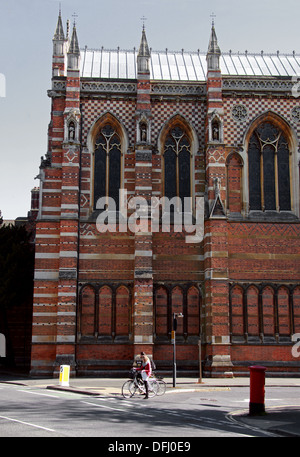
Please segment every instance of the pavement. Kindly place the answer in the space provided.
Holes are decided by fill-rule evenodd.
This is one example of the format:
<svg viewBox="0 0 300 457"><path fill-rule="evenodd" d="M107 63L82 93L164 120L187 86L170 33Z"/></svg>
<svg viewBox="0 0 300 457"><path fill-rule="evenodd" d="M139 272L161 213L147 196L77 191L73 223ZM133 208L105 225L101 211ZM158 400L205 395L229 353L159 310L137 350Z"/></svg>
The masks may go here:
<svg viewBox="0 0 300 457"><path fill-rule="evenodd" d="M68 385L61 385L58 378L44 379L46 378L31 378L25 375L20 375L12 373L4 373L0 371L0 383L10 383L24 386L66 391L93 396L120 396L121 392L122 386L126 379L122 378L91 378L71 377L68 382ZM235 411L229 414L230 420L243 423L254 430L266 431L268 435L286 437L300 437L300 401L296 396L295 401L296 405L288 405L277 407L265 407L264 414L254 416L249 414L249 408ZM164 380L167 384L166 394L173 393L214 391L228 390L235 387L250 387L250 377L206 378L199 379L191 378L177 377L175 387L173 387L173 378L164 376ZM300 378L294 378L280 377L282 378L265 377L265 393L269 387L286 387L299 388L300 395Z"/></svg>

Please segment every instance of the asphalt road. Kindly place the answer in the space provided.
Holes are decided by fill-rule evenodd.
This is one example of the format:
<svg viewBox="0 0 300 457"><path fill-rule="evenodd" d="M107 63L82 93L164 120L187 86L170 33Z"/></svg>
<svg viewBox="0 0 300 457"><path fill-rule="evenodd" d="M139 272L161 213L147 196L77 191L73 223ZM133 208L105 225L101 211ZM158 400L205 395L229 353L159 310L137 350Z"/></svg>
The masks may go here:
<svg viewBox="0 0 300 457"><path fill-rule="evenodd" d="M60 391L53 391L37 387L0 383L0 437L101 437L108 438L107 445L117 446L115 438L140 438L147 437L153 440L157 438L180 438L186 452L190 438L209 437L256 437L273 436L266 431L251 427L235 420L231 413L247 408L249 401L249 389L240 387L190 392L170 393L147 400L139 397L125 399L121 396L92 396ZM274 406L286 404L294 399L298 392L292 388L273 388L268 390L267 404Z"/></svg>

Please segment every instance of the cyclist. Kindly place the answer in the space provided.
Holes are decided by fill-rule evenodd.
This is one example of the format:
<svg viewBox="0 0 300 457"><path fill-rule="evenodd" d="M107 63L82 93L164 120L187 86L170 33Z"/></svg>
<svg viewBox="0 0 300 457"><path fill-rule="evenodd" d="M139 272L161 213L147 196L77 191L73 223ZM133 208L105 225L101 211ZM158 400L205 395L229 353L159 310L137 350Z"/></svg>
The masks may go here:
<svg viewBox="0 0 300 457"><path fill-rule="evenodd" d="M148 399L149 388L148 379L151 374L152 373L150 360L144 352L140 352L142 353L140 355L142 360L142 364L140 367L136 367L135 370L140 371L141 371L141 375L144 383L146 392L145 397L145 399Z"/></svg>

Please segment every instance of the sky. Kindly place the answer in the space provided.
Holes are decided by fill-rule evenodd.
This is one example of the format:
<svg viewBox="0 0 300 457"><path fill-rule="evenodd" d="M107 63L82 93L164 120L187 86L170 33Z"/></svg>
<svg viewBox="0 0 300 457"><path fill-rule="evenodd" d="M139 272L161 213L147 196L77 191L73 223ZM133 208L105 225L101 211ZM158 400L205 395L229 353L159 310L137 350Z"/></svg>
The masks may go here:
<svg viewBox="0 0 300 457"><path fill-rule="evenodd" d="M46 92L51 88L52 40L56 26L60 4L65 33L67 18L72 25L75 16L79 47L115 49L132 49L140 44L143 16L149 46L154 50L165 50L207 51L213 13L220 51L248 52L285 53L300 52L300 39L299 24L300 0L253 0L249 2L233 0L108 0L0 0L0 208L3 219L13 219L26 216L30 208L31 189L39 185L38 176L41 157L47 153L47 130L50 119L51 101Z"/></svg>

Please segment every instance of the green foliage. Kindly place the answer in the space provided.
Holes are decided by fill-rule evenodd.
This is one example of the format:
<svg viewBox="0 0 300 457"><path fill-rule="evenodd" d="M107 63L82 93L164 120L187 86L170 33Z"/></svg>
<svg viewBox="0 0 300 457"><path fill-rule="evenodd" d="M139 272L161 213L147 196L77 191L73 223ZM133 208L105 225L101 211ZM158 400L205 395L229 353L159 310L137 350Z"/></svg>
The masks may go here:
<svg viewBox="0 0 300 457"><path fill-rule="evenodd" d="M6 226L0 225L0 310L7 307L19 305L31 298L33 290L34 258L34 250L33 246L30 242L30 235L23 226L18 227L14 226Z"/></svg>

